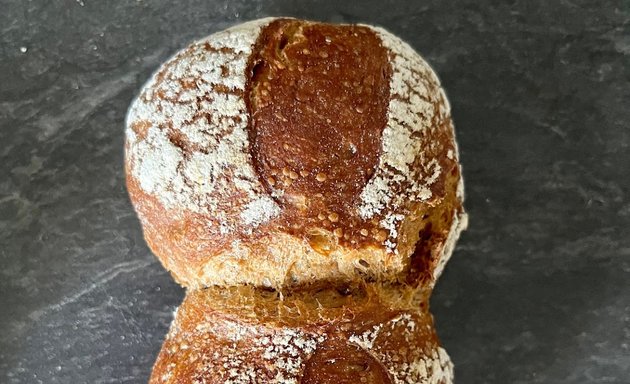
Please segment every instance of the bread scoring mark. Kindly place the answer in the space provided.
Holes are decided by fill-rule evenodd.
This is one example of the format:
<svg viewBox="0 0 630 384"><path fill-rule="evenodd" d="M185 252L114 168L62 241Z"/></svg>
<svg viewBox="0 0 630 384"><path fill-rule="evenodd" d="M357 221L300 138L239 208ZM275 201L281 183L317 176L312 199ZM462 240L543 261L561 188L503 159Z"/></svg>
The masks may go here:
<svg viewBox="0 0 630 384"><path fill-rule="evenodd" d="M348 342L347 338L341 335L332 335L327 342L319 346L317 350L305 365L304 372L300 384L335 384L364 383L393 384L392 379L382 361L364 348Z"/></svg>
<svg viewBox="0 0 630 384"><path fill-rule="evenodd" d="M273 19L260 19L215 34L193 44L177 54L160 69L144 87L142 92L130 109L127 119L127 151L131 172L145 192L157 197L166 208L180 208L202 214L213 214L222 234L229 233L243 223L251 227L257 226L279 214L279 208L262 187L252 166L247 131L249 119L243 98L246 82L246 67L254 44L263 26ZM227 217L225 204L237 213L236 217Z"/></svg>
<svg viewBox="0 0 630 384"><path fill-rule="evenodd" d="M324 24L291 19L277 19L264 28L254 49L248 71L250 76L245 97L251 119L250 140L253 163L262 183L282 209L282 214L272 222L283 230L302 238L314 228L328 230L337 244L356 248L368 245L382 247L377 220L365 221L358 216L356 206L360 193L377 167L382 134L386 121L391 71L387 51L374 31L364 26Z"/></svg>
<svg viewBox="0 0 630 384"><path fill-rule="evenodd" d="M391 96L387 112L387 125L382 134L381 156L375 173L361 192L361 200L358 210L361 217L367 220L376 217L381 217L380 226L390 232L384 243L390 251L397 253L397 227L404 218L400 211L410 201L420 202L429 200L434 197L431 187L443 174L442 167L436 159L425 161L430 144L428 136L448 119L448 103L441 90L438 78L430 67L408 44L381 28L372 27L380 37L384 46L389 50L393 73L390 85ZM420 159L421 167L416 166Z"/></svg>

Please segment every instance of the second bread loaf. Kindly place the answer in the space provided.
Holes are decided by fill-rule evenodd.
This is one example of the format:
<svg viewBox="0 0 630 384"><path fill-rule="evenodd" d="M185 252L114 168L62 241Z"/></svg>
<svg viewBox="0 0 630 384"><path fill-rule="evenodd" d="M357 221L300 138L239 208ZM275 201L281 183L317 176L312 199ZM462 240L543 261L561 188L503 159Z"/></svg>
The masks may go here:
<svg viewBox="0 0 630 384"><path fill-rule="evenodd" d="M426 309L426 302L417 302L409 291L407 296L394 291L389 292L385 286L333 287L290 293L280 300L277 293L248 287L212 288L188 292L177 313L154 367L150 384L207 383L348 384L363 383L370 384L419 383L448 384L452 382L453 368L448 355L439 345L431 316Z"/></svg>

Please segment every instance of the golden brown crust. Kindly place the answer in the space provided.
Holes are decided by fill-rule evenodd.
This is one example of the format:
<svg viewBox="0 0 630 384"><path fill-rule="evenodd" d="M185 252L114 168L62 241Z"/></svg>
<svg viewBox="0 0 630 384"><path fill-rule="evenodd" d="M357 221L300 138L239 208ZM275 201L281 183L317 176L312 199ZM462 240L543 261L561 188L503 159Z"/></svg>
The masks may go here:
<svg viewBox="0 0 630 384"><path fill-rule="evenodd" d="M383 301L381 289L372 285L340 292L329 289L312 293L297 292L279 299L276 292L266 292L245 287L235 288L214 288L189 292L177 312L175 320L155 364L150 383L388 383L425 383L446 384L452 381L452 366L446 354L439 346L431 317L427 312L413 309L401 302L396 305Z"/></svg>

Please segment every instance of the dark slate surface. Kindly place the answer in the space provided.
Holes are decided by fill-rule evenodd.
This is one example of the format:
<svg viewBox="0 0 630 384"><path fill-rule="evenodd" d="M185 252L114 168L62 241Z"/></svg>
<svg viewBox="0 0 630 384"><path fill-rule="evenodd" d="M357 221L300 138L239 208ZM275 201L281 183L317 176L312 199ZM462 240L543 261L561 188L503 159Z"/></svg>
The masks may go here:
<svg viewBox="0 0 630 384"><path fill-rule="evenodd" d="M123 120L129 102L154 68L186 43L239 21L272 15L290 15L339 22L367 22L382 25L409 41L438 70L452 102L466 180L470 225L439 284L432 302L439 332L456 365L457 383L630 383L630 32L629 2L469 0L454 4L437 0L425 2L372 0L356 5L337 0L295 5L293 1L192 1L181 7L165 1L0 1L0 383L144 383L182 293L148 251L125 191L122 168Z"/></svg>

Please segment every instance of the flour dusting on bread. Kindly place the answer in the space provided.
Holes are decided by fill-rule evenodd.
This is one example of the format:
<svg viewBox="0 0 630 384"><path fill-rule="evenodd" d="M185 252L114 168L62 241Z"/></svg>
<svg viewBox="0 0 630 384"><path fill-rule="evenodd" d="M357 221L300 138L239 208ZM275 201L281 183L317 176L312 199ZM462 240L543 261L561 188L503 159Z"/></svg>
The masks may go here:
<svg viewBox="0 0 630 384"><path fill-rule="evenodd" d="M373 27L382 40L383 44L390 52L393 75L390 84L390 101L387 113L387 125L383 131L381 154L377 170L361 193L361 202L358 208L360 214L365 220L382 214L386 217L381 220L382 227L388 229L390 235L386 244L392 251L396 250L396 229L403 216L397 212L411 202L427 201L433 197L431 187L439 178L444 177L442 168L437 160L428 158L427 148L430 144L429 133L433 131L448 118L448 103L444 97L437 77L429 65L406 43L382 28ZM419 158L421 167L415 166Z"/></svg>
<svg viewBox="0 0 630 384"><path fill-rule="evenodd" d="M254 45L262 27L273 19L264 19L245 24L217 33L195 43L175 56L150 80L131 108L127 120L128 157L132 174L146 192L156 196L166 208L180 208L201 214L220 213L222 205L241 201L241 216L247 225L256 226L277 215L279 208L263 189L253 168L250 154L247 129L249 120L243 95L246 83L246 67ZM232 228L226 227L221 232L228 232Z"/></svg>

